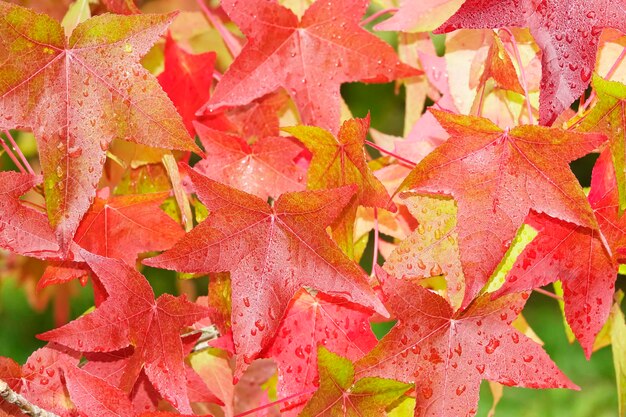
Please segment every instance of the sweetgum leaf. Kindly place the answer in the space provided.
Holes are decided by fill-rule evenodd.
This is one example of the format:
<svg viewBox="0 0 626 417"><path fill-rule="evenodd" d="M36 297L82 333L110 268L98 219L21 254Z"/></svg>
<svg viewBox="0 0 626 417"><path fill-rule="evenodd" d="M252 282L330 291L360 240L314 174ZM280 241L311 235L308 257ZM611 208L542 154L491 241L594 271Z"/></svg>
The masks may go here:
<svg viewBox="0 0 626 417"><path fill-rule="evenodd" d="M0 128L32 128L38 142L49 221L54 228L63 251L67 249L82 216L88 209L101 176L108 146L113 138L128 139L148 146L186 150L199 150L187 133L180 117L154 77L138 63L176 15L141 15L131 16L103 15L92 18L77 26L70 38L66 40L62 26L50 17L4 2L0 2L0 81Z"/></svg>
<svg viewBox="0 0 626 417"><path fill-rule="evenodd" d="M559 0L467 0L453 16L435 32L443 33L462 28L477 28L528 27L542 51L542 77L540 95L540 123L549 126L572 102L580 97L588 86L595 65L598 43L600 34L605 27L611 27L626 33L626 10L622 4L606 0L576 0L564 2Z"/></svg>
<svg viewBox="0 0 626 417"><path fill-rule="evenodd" d="M515 294L493 300L488 296L481 296L466 310L454 313L448 303L440 296L420 286L403 279L397 279L378 269L383 278L383 288L390 310L399 321L369 354L355 364L357 377L374 376L395 379L406 382L415 382L417 398L415 412L416 417L428 416L445 417L471 416L476 413L480 384L483 379L495 381L508 386L523 386L533 388L577 388L557 367L539 345L511 326L511 322L517 317L524 305L528 294Z"/></svg>
<svg viewBox="0 0 626 417"><path fill-rule="evenodd" d="M342 210L355 193L355 187L345 187L328 190L287 193L280 196L271 207L260 198L218 183L190 169L189 174L199 198L211 212L208 218L189 233L171 249L160 256L143 261L147 265L195 273L221 272L230 271L232 291L232 324L237 360L237 374L241 375L245 365L249 364L272 339L292 297L305 285L386 314L380 301L369 287L365 272L346 257L328 235L325 229Z"/></svg>
<svg viewBox="0 0 626 417"><path fill-rule="evenodd" d="M609 316L618 269L617 249L626 246L626 216L619 217L615 176L609 153L605 151L597 161L592 178L592 185L589 200L600 225L600 230L595 230L550 218L544 215L532 214L525 222L540 232L538 236L526 247L507 276L507 281L493 296L528 290L545 285L558 279L562 282L564 292L565 314L569 325L589 358L593 350L594 340ZM612 254L608 253L605 247L605 241L611 250Z"/></svg>
<svg viewBox="0 0 626 417"><path fill-rule="evenodd" d="M319 293L312 295L302 289L295 297L281 324L276 337L264 356L272 359L277 363L279 375L278 397L284 398L313 389L318 378L318 353L317 346L322 345L327 349L352 361L358 360L374 347L377 341L369 325L370 312L360 306ZM283 403L282 416L295 415L302 408L299 404L304 397L298 397L296 404Z"/></svg>
<svg viewBox="0 0 626 417"><path fill-rule="evenodd" d="M354 366L351 361L329 351L320 345L317 354L320 379L320 387L300 414L301 417L353 417L383 415L384 410L411 388L411 385L387 379L368 377L355 381L355 373Z"/></svg>
<svg viewBox="0 0 626 417"><path fill-rule="evenodd" d="M367 9L368 0L318 0L309 7L300 20L292 11L280 5L274 0L224 0L221 6L247 37L247 43L218 84L213 96L206 106L209 111L225 106L244 105L283 86L288 91L297 105L304 123L318 126L336 132L339 126L340 114L340 101L339 88L342 83L351 81L388 82L394 79L418 75L419 71L400 63L394 49L360 27L359 20Z"/></svg>
<svg viewBox="0 0 626 417"><path fill-rule="evenodd" d="M463 307L467 306L485 284L506 252L508 246L531 209L582 226L598 229L597 222L581 187L569 169L568 163L587 154L605 141L605 135L593 133L580 133L545 127L525 125L509 130L502 130L487 119L453 114L435 110L431 110L439 122L452 136L419 163L402 184L401 189L409 188L417 192L449 195L455 198L458 208L457 230L461 260L466 280L466 288Z"/></svg>
<svg viewBox="0 0 626 417"><path fill-rule="evenodd" d="M335 240L348 256L353 257L354 241L354 224L356 216L356 211L359 205L370 207L388 208L395 209L388 193L383 184L373 174L367 163L364 146L370 123L369 115L365 118L357 118L346 120L342 125L336 138L331 132L321 128L312 126L299 126L284 128L284 130L302 142L313 154L308 173L307 188L315 190L339 187L353 184L357 186L357 193L345 210L343 214L333 225L333 236Z"/></svg>
<svg viewBox="0 0 626 417"><path fill-rule="evenodd" d="M45 258L58 255L59 247L53 232L44 213L35 210L24 205L20 200L20 196L41 182L41 177L9 171L0 172L0 247L7 250L27 256Z"/></svg>
<svg viewBox="0 0 626 417"><path fill-rule="evenodd" d="M134 269L121 261L101 257L82 250L81 254L99 279L109 296L95 311L83 316L64 326L39 335L41 339L56 342L82 352L110 352L122 349L132 345L134 350L121 379L120 388L127 392L132 389L142 369L159 393L176 408L183 412L191 412L186 388L183 347L180 336L180 330L207 316L209 311L205 308L189 302L183 297L177 298L165 293L155 301L153 291L146 279Z"/></svg>
<svg viewBox="0 0 626 417"><path fill-rule="evenodd" d="M193 122L196 118L195 112L209 99L216 57L215 51L199 54L193 54L186 51L177 44L169 32L165 43L165 69L158 77L159 82L172 101L181 116L190 135L194 137L195 133Z"/></svg>
<svg viewBox="0 0 626 417"><path fill-rule="evenodd" d="M243 138L237 135L219 131L207 127L200 123L195 123L196 130L205 150L206 158L197 163L195 169L207 177L264 199L270 197L275 198L283 193L303 190L305 186L306 170L295 163L296 158L304 151L303 147L291 138L277 136L263 136L251 145Z"/></svg>

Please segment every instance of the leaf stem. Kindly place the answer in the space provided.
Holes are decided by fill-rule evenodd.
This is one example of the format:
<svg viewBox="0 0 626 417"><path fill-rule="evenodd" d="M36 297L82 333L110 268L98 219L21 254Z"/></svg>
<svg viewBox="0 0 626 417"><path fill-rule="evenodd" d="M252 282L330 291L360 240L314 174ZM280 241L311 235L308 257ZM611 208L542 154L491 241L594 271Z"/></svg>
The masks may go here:
<svg viewBox="0 0 626 417"><path fill-rule="evenodd" d="M230 52L233 57L237 57L240 53L242 48L240 43L232 33L228 30L220 19L205 5L204 0L195 0L211 24L219 33Z"/></svg>
<svg viewBox="0 0 626 417"><path fill-rule="evenodd" d="M416 166L417 164L414 162L400 156L392 152L387 150L372 142L368 140L365 140L365 144L379 151L395 158L407 165L409 165L411 168Z"/></svg>
<svg viewBox="0 0 626 417"><path fill-rule="evenodd" d="M545 290L541 288L536 288L532 290L534 291L554 299L558 301L563 301L563 298L551 292Z"/></svg>
<svg viewBox="0 0 626 417"><path fill-rule="evenodd" d="M399 9L397 8L387 8L389 9L384 9L374 13L363 20L360 24L361 27L363 27L382 16L388 14L396 13Z"/></svg>
<svg viewBox="0 0 626 417"><path fill-rule="evenodd" d="M242 417L254 414L257 412L270 407L290 400L304 395L311 394L317 390L313 389L311 390L305 391L295 394L289 396L278 400L255 408L236 415L233 417Z"/></svg>
<svg viewBox="0 0 626 417"><path fill-rule="evenodd" d="M5 142L3 138L0 137L0 145L3 149L5 152L13 162L21 173L26 173L26 171L14 154L10 148Z"/></svg>
<svg viewBox="0 0 626 417"><path fill-rule="evenodd" d="M500 29L508 33L510 38L514 56L516 60L519 67L521 80L525 98L529 120L529 124L535 124L533 113L528 91L528 86L524 68L521 58L516 40L513 34L510 29L504 27Z"/></svg>
<svg viewBox="0 0 626 417"><path fill-rule="evenodd" d="M625 47L612 66L607 73L605 79L609 80L615 73L619 66L626 57L626 47ZM589 106L596 97L596 93L593 89L589 97L579 110L580 113L584 112ZM584 98L584 93L583 96Z"/></svg>
<svg viewBox="0 0 626 417"><path fill-rule="evenodd" d="M11 134L9 130L4 130L5 135L6 135L10 142L14 150L15 150L23 164L23 165L28 171L31 175L36 175L34 171L30 165L28 161L15 141Z"/></svg>
<svg viewBox="0 0 626 417"><path fill-rule="evenodd" d="M44 410L28 401L26 398L12 390L4 380L0 379L0 398L7 402L16 406L24 413L32 417L59 417L57 414Z"/></svg>

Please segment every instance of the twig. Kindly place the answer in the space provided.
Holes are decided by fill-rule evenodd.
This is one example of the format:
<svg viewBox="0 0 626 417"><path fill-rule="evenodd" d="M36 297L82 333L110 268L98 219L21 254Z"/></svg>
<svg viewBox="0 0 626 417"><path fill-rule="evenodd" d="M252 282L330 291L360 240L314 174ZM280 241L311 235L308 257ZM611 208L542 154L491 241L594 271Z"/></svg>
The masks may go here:
<svg viewBox="0 0 626 417"><path fill-rule="evenodd" d="M509 34L514 54L516 60L520 70L520 74L522 85L524 92L527 109L529 116L529 120L530 124L535 124L534 119L532 111L532 108L529 96L527 82L523 65L517 44L516 40L513 34L508 28L505 27L500 29Z"/></svg>
<svg viewBox="0 0 626 417"><path fill-rule="evenodd" d="M13 162L21 173L26 173L26 171L14 154L10 148L0 136L0 145L4 150L5 152Z"/></svg>
<svg viewBox="0 0 626 417"><path fill-rule="evenodd" d="M211 24L219 33L230 52L233 57L237 57L240 53L242 48L240 43L228 29L226 28L221 20L213 14L213 12L205 5L204 0L195 0Z"/></svg>
<svg viewBox="0 0 626 417"><path fill-rule="evenodd" d="M42 409L36 405L31 403L21 395L12 390L6 382L0 379L0 398L7 402L16 406L24 413L32 417L59 417L58 415Z"/></svg>
<svg viewBox="0 0 626 417"><path fill-rule="evenodd" d="M608 81L612 77L626 56L626 47L625 47L612 66L607 73L606 78ZM597 93L593 89L589 97L579 110L580 113L584 112L595 98ZM584 98L584 93L583 96Z"/></svg>
<svg viewBox="0 0 626 417"><path fill-rule="evenodd" d="M369 16L362 21L361 20L360 26L363 27L382 16L386 14L395 13L398 11L398 8L390 8L382 10L381 10Z"/></svg>
<svg viewBox="0 0 626 417"><path fill-rule="evenodd" d="M20 158L24 166L30 174L35 175L36 175L34 171L27 160L19 147L12 136L9 130L4 130L5 135L6 135L10 142L13 148L16 152Z"/></svg>
<svg viewBox="0 0 626 417"><path fill-rule="evenodd" d="M378 212L378 208L374 206L374 244L373 253L372 268L370 276L373 277L375 274L375 269L378 262L378 253L379 229Z"/></svg>
<svg viewBox="0 0 626 417"><path fill-rule="evenodd" d="M242 417L254 414L262 410L281 403L291 400L291 399L306 395L315 392L315 389L306 391L295 394L261 406L244 412L236 415L233 417Z"/></svg>
<svg viewBox="0 0 626 417"><path fill-rule="evenodd" d="M376 144L368 140L365 140L365 144L379 151L395 158L411 167L415 167L417 164L414 162L400 156L379 146Z"/></svg>
<svg viewBox="0 0 626 417"><path fill-rule="evenodd" d="M554 299L558 301L563 301L563 299L562 297L550 292L545 290L541 288L536 288L532 290L534 291Z"/></svg>

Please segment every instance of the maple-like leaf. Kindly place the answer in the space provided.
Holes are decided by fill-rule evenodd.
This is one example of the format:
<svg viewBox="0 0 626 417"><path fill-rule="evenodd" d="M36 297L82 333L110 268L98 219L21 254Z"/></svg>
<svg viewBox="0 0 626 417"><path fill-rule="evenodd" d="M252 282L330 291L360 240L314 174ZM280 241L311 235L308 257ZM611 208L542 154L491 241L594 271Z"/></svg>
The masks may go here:
<svg viewBox="0 0 626 417"><path fill-rule="evenodd" d="M92 253L106 257L124 260L128 265L133 265L139 253L150 251L158 251L168 249L185 234L183 229L161 209L160 205L167 196L166 192L153 194L113 196L107 199L98 197L82 220L77 230L74 240L77 244Z"/></svg>
<svg viewBox="0 0 626 417"><path fill-rule="evenodd" d="M395 209L387 191L379 179L374 176L367 163L364 145L370 124L369 115L365 118L356 118L345 121L342 125L336 138L330 131L314 126L299 126L284 128L284 130L298 139L312 152L313 156L308 172L307 188L314 190L332 188L353 184L358 187L356 195L342 216L333 226L333 236L343 250L352 258L353 250L354 223L358 206L374 207Z"/></svg>
<svg viewBox="0 0 626 417"><path fill-rule="evenodd" d="M205 150L206 158L197 163L195 167L200 172L210 178L264 199L271 197L275 198L285 192L299 191L305 188L306 169L296 164L296 159L305 149L291 138L275 136L262 137L251 145L243 138L237 135L219 131L207 127L200 123L195 123L196 130Z"/></svg>
<svg viewBox="0 0 626 417"><path fill-rule="evenodd" d="M415 382L417 398L415 416L451 417L475 415L477 407L480 383L484 379L510 386L523 386L533 388L576 388L551 360L541 347L510 325L524 307L528 294L514 294L490 301L490 295L480 296L467 310L454 313L446 300L433 292L404 279L397 279L378 269L390 310L399 321L369 354L355 364L357 376L376 376L395 379L406 382Z"/></svg>
<svg viewBox="0 0 626 417"><path fill-rule="evenodd" d="M34 209L26 206L20 201L20 197L33 187L41 182L42 177L8 171L0 173L0 247L7 250L27 256L31 256L39 258L46 258L52 256L58 256L59 246L45 214Z"/></svg>
<svg viewBox="0 0 626 417"><path fill-rule="evenodd" d="M593 172L591 189L589 200L600 225L600 230L590 229L540 215L532 214L525 222L538 231L538 236L523 250L507 276L507 281L493 296L529 290L545 285L558 279L562 282L564 293L565 315L574 334L581 344L588 359L592 352L595 338L606 321L609 315L618 270L617 249L626 247L626 216L618 217L617 194L614 172L608 152L604 152L597 162ZM605 241L611 249L612 255L607 252Z"/></svg>
<svg viewBox="0 0 626 417"><path fill-rule="evenodd" d="M237 371L240 376L245 365L250 363L272 339L292 297L305 285L329 294L337 296L386 314L382 305L369 286L364 271L346 257L328 235L325 229L341 211L355 193L355 186L322 191L293 192L281 195L271 207L262 199L216 182L190 169L189 174L199 197L211 213L208 218L189 233L170 250L157 257L143 261L146 265L196 273L221 272L230 271L232 291L232 325L237 357Z"/></svg>
<svg viewBox="0 0 626 417"><path fill-rule="evenodd" d="M317 366L318 368L317 346L322 345L327 349L352 361L358 360L375 346L377 340L369 325L370 312L356 305L319 293L312 295L302 289L295 297L278 330L277 335L264 355L277 363L279 374L278 394L280 398L286 398L314 388L318 377ZM283 415L292 415L302 407L298 406L304 397L299 397L295 404L286 403L282 406L290 410L282 410Z"/></svg>
<svg viewBox="0 0 626 417"><path fill-rule="evenodd" d="M176 408L183 412L191 412L186 387L183 348L179 331L208 315L208 309L189 302L184 298L177 298L165 293L155 301L153 291L146 279L134 269L121 261L97 256L83 250L81 254L104 287L109 296L94 312L83 316L64 326L39 335L41 339L56 342L82 352L110 352L132 346L134 350L121 379L120 388L127 392L132 389L142 368L159 393Z"/></svg>
<svg viewBox="0 0 626 417"><path fill-rule="evenodd" d="M299 415L301 417L351 417L384 415L384 410L410 389L412 385L393 380L371 377L362 378L355 381L355 372L353 363L347 359L331 352L321 345L317 351L320 387Z"/></svg>
<svg viewBox="0 0 626 417"><path fill-rule="evenodd" d="M477 28L528 27L542 51L542 77L540 93L540 122L545 125L551 124L571 103L582 95L591 79L592 72L595 66L599 38L603 28L610 27L626 32L626 10L621 3L617 5L609 0L575 0L564 2L557 0L467 0L454 15L436 31L442 33L461 28Z"/></svg>
<svg viewBox="0 0 626 417"><path fill-rule="evenodd" d="M189 136L179 115L156 81L139 61L170 23L176 14L120 16L107 14L95 17L79 25L67 40L60 24L50 17L4 2L0 2L0 81L0 128L32 128L38 140L40 160L43 171L47 210L50 223L55 229L63 250L67 249L82 216L88 209L101 176L108 146L113 138L128 139L148 146L186 150L199 150Z"/></svg>
<svg viewBox="0 0 626 417"><path fill-rule="evenodd" d="M182 118L190 135L196 135L193 122L196 118L195 112L209 99L216 57L215 51L199 54L191 54L179 46L170 33L167 34L165 45L165 67L163 72L158 76L158 80L164 90L173 102Z"/></svg>
<svg viewBox="0 0 626 417"><path fill-rule="evenodd" d="M418 75L419 71L400 63L394 49L360 27L359 22L365 11L369 2L365 0L319 0L309 7L300 21L292 11L280 5L274 0L224 0L221 6L247 37L247 44L217 85L213 96L207 104L209 111L224 106L244 105L283 86L288 91L297 105L304 123L319 126L334 132L338 131L340 115L340 101L339 88L342 83L351 81L388 82L394 79Z"/></svg>
<svg viewBox="0 0 626 417"><path fill-rule="evenodd" d="M609 139L609 145L615 170L619 200L620 211L626 210L626 139L625 135L626 117L626 84L605 80L595 75L592 84L599 100L584 117L575 123L577 129L583 131L600 131L606 133Z"/></svg>
<svg viewBox="0 0 626 417"><path fill-rule="evenodd" d="M431 153L408 175L401 188L408 188L421 193L445 194L455 198L458 208L457 229L461 259L466 281L466 289L463 307L467 306L488 280L505 253L511 241L531 209L579 225L597 229L597 222L581 187L569 168L568 163L587 154L605 141L604 135L592 133L585 134L538 126L525 125L509 130L503 130L485 118L464 116L432 110L439 123L451 134L450 138Z"/></svg>

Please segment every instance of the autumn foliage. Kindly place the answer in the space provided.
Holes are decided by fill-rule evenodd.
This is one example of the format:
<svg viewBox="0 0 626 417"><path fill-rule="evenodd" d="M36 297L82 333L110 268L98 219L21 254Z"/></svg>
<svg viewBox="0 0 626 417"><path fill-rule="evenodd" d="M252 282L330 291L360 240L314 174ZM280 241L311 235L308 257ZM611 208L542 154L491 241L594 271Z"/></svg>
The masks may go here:
<svg viewBox="0 0 626 417"><path fill-rule="evenodd" d="M588 357L612 343L621 416L626 416L626 328L616 285L620 264L626 260L626 63L626 4L604 0L372 0L224 0L220 2L103 0L0 2L0 142L6 163L0 175L0 255L14 266L0 276L17 275L34 298L44 292L64 305L78 283L91 289L95 306L72 321L57 313L57 326L37 336L48 343L22 364L0 356L0 416L170 416L177 415L250 416L470 416L477 413L481 382L541 389L579 389L548 355L522 315L530 293L536 290L559 300L568 332ZM369 113L354 117L340 94L342 83L393 83L405 101L404 138L371 129ZM148 276L155 268L173 271L180 280L179 295L155 293ZM573 161L596 154L590 189L584 189L569 167ZM378 341L370 324L393 321L393 328ZM24 156L21 147L36 141L36 151ZM394 47L375 35L391 31ZM361 261L371 261L371 271L362 269ZM42 273L31 272L34 261Z"/></svg>

